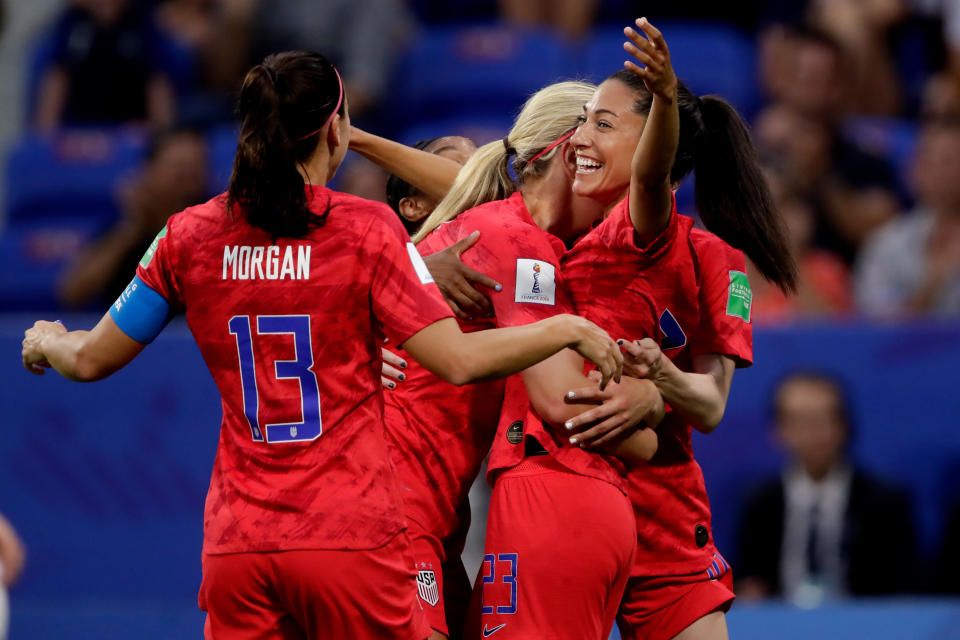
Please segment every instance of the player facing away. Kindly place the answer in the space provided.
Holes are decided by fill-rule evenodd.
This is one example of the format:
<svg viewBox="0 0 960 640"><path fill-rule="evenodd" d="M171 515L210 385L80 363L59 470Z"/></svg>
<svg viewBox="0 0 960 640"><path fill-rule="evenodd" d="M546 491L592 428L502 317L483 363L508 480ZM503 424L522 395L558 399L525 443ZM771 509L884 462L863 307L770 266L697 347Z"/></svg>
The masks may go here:
<svg viewBox="0 0 960 640"><path fill-rule="evenodd" d="M229 192L173 216L144 256L132 282L92 331L67 331L61 324L39 321L24 335L22 359L26 368L36 374L51 366L70 380L100 380L128 363L157 336L173 312L182 310L221 395L224 416L204 516L203 579L198 600L207 613L206 638L426 638L430 633L410 586L414 578L403 514L383 435L379 345L384 333L442 379L458 384L510 375L570 346L597 364L607 380L618 375L622 360L615 343L593 324L571 315L555 316L533 325L462 334L395 216L387 207L325 188L343 159L349 139L349 114L338 71L318 53L289 52L270 56L247 73L238 99L242 125Z"/></svg>
<svg viewBox="0 0 960 640"><path fill-rule="evenodd" d="M531 444L525 444L523 424L531 399L549 424L556 426L590 407L564 404L563 391L586 381L582 359L551 359L511 380L517 419L504 422L501 412L502 385L455 389L415 365L397 390L386 395L388 440L397 442L395 459L412 531L421 529L422 550L413 555L421 570L448 586L451 576L437 572L439 551L460 553L448 543L456 539L458 505L466 505L466 493L494 436L499 415L502 422L495 441L508 447L509 466L520 465L528 448L547 453L534 439L542 440L555 454L526 469L541 495L525 495L538 510L515 536L526 546L500 550L522 573L498 574L498 583L508 588L499 610L512 610L510 626L488 625L503 637L534 637L546 628L570 628L570 637L601 637L604 606L608 608L606 632L612 623L635 543L632 515L614 462L566 445L562 452L539 418L525 430ZM565 244L547 229L566 235L588 229L601 210L589 199L573 199L570 189L574 168L565 143L584 102L594 93L592 84L558 83L539 91L525 105L507 139L481 147L465 165L452 190L431 217L419 247L426 254L479 231L479 242L462 257L470 268L489 273L504 286L490 295L496 316L462 323L465 330L518 324L571 309L558 266ZM582 591L569 590L572 601L554 609L549 596L551 575L543 568L556 562L555 539L541 551L540 523L559 530L571 517L591 523L594 545ZM611 386L610 392L623 410L618 417L627 428L649 419L655 423L660 405L652 385L633 382ZM454 638L459 634L451 601L444 602L443 591L421 593L422 606L435 619L434 629ZM378 154L385 166L419 187L433 171L409 148L407 159ZM638 458L646 460L655 449L656 435L645 429L636 436L643 439ZM519 189L506 172L509 161L519 178ZM480 628L472 626L467 635L480 635ZM553 461L559 455L569 467Z"/></svg>
<svg viewBox="0 0 960 640"><path fill-rule="evenodd" d="M670 408L658 431L660 446L650 464L629 470L630 496L636 516L637 548L633 571L617 618L624 639L727 638L724 614L734 598L729 567L714 545L710 527L710 509L702 473L691 448L691 429L710 433L722 417L735 368L752 362L751 294L746 275L744 252L764 276L788 292L796 286L796 267L785 242L783 228L762 176L747 129L733 108L716 96L697 97L676 80L663 36L643 18L635 23L646 37L627 27L625 49L636 59L602 83L583 111L580 125L572 139L578 166L573 192L596 199L609 213L603 222L578 242L562 262L579 310L616 336L649 338L624 342L631 373L654 381ZM696 175L695 195L698 212L709 232L694 228L692 219L677 214L672 189L692 170ZM582 401L595 395L589 390L573 394Z"/></svg>

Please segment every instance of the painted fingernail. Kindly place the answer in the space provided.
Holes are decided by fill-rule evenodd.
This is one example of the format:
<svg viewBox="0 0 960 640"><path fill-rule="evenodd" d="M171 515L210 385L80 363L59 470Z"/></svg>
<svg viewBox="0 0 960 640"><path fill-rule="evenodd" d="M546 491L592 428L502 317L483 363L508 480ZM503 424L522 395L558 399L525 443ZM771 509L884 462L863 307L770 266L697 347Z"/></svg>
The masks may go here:
<svg viewBox="0 0 960 640"><path fill-rule="evenodd" d="M566 394L567 398L571 399L575 398L575 393L574 391L570 391Z"/></svg>
<svg viewBox="0 0 960 640"><path fill-rule="evenodd" d="M401 373L397 376L400 381L404 381L405 379L405 374Z"/></svg>
<svg viewBox="0 0 960 640"><path fill-rule="evenodd" d="M396 384L392 382L391 381L388 385L390 389L394 389L396 386Z"/></svg>
<svg viewBox="0 0 960 640"><path fill-rule="evenodd" d="M407 363L405 361L401 361L400 363L400 367L402 368L406 368L407 367Z"/></svg>
<svg viewBox="0 0 960 640"><path fill-rule="evenodd" d="M497 284L495 287L496 292L497 291L501 291L502 290L502 286L501 284Z"/></svg>
<svg viewBox="0 0 960 640"><path fill-rule="evenodd" d="M577 445L578 443L578 441L576 437L571 437L570 440L569 440L572 445Z"/></svg>
<svg viewBox="0 0 960 640"><path fill-rule="evenodd" d="M567 421L564 426L569 430L573 428L573 424L572 421Z"/></svg>
<svg viewBox="0 0 960 640"><path fill-rule="evenodd" d="M617 342L618 345L623 345L624 343L625 342L621 339L618 339Z"/></svg>

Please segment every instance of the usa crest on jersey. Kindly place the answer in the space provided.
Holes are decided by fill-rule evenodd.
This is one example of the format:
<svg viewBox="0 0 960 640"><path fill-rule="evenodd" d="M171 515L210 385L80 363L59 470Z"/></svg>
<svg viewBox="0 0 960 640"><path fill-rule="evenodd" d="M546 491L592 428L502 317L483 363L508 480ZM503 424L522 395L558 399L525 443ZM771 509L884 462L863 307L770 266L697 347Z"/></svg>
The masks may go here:
<svg viewBox="0 0 960 640"><path fill-rule="evenodd" d="M431 606L436 606L439 600L439 592L436 577L434 571L430 570L422 570L418 572L417 581L417 585L419 597L425 602Z"/></svg>

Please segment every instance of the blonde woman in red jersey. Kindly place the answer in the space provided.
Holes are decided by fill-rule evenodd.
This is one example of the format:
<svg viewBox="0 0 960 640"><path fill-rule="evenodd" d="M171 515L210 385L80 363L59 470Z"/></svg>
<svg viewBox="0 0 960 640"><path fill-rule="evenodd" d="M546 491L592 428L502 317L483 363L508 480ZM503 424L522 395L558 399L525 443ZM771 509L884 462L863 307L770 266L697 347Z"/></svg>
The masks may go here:
<svg viewBox="0 0 960 640"><path fill-rule="evenodd" d="M428 369L455 385L510 375L570 346L599 365L607 379L619 375L620 352L604 332L575 316L557 316L529 326L462 334L393 213L385 206L326 189L344 156L349 138L349 115L338 71L319 54L291 52L271 56L248 72L240 94L241 133L229 192L172 217L145 255L133 281L92 331L68 331L59 323L38 321L25 335L22 357L25 368L39 375L49 366L72 380L89 381L104 378L130 362L158 334L174 311L182 310L221 393L224 417L205 513L201 606L207 611L206 638L426 638L430 633L408 584L413 578L405 527L383 437L380 387L379 327Z"/></svg>
<svg viewBox="0 0 960 640"><path fill-rule="evenodd" d="M387 396L387 436L398 441L394 458L409 490L404 496L411 521L423 524L426 567L439 566L437 551L457 522L450 516L461 502L491 441L498 413L501 425L493 442L490 470L496 482L488 527L488 553L466 637L495 633L504 638L550 637L605 638L611 628L635 542L633 521L623 489L619 463L573 446L562 424L588 407L564 402L564 391L586 381L581 360L556 357L507 382L506 400L501 411L502 387L456 391L425 372L407 371L407 380ZM506 139L481 147L459 173L452 188L415 237L426 254L479 231L479 241L462 257L469 267L489 274L504 287L490 295L496 317L480 319L464 327L507 326L571 309L558 263L565 245L597 220L601 209L587 200L570 196L574 167L567 142L583 103L594 93L592 85L572 82L550 85L528 100ZM423 154L384 142L375 153L364 152L418 186L443 175L427 168ZM576 586L555 581L558 535L572 521L580 522L592 544L586 552L571 538L578 551L568 573L579 576ZM611 393L622 412L614 420L626 428L659 409L659 400L641 385L641 395L627 395L628 385ZM654 433L646 429L632 436L643 448L634 460L647 460L657 440ZM424 609L443 619L436 598L424 600ZM518 177L518 185L509 177L508 163ZM493 531L510 531L509 539L496 535Z"/></svg>
<svg viewBox="0 0 960 640"><path fill-rule="evenodd" d="M630 494L636 515L638 546L634 567L617 619L623 639L670 640L726 639L725 613L733 599L729 568L714 546L710 529L710 509L701 471L693 456L690 431L712 432L723 415L735 367L751 364L750 294L744 252L764 276L788 292L796 286L796 268L785 241L783 227L761 173L747 129L734 110L719 97L697 97L676 80L663 36L643 18L636 22L643 36L628 27L625 48L636 60L603 82L584 108L580 126L571 140L577 156L576 194L594 199L605 208L605 221L579 241L563 261L578 310L617 336L644 339L622 343L632 358L630 373L653 380L670 408L659 430L660 449L649 465L630 469ZM676 213L673 189L692 170L696 173L695 198L702 222L715 234L693 228L693 220ZM595 395L590 389L572 394L581 402ZM602 419L603 407L577 420Z"/></svg>

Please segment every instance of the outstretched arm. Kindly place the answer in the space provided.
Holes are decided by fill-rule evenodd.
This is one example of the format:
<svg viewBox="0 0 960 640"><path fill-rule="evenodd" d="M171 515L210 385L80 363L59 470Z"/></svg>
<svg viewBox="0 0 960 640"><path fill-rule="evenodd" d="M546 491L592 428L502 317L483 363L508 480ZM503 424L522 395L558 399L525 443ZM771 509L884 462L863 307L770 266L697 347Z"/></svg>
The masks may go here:
<svg viewBox="0 0 960 640"><path fill-rule="evenodd" d="M442 200L452 186L461 167L459 163L439 155L417 149L367 132L352 126L349 148L391 173L396 175L430 197L438 201Z"/></svg>
<svg viewBox="0 0 960 640"><path fill-rule="evenodd" d="M580 353L587 359L596 364L603 374L602 387L611 379L619 380L622 363L622 354L607 333L590 322L577 316L561 314L527 325L481 331L463 334L454 318L447 318L430 324L405 341L402 347L430 371L447 381L459 385L506 377L537 363L568 347Z"/></svg>
<svg viewBox="0 0 960 640"><path fill-rule="evenodd" d="M91 331L69 331L59 322L37 321L32 328L27 330L23 341L22 355L24 366L33 373L43 375L46 368L53 368L68 379L81 382L95 381L107 377L127 364L142 351L145 345L133 340L118 327L110 314L106 313Z"/></svg>
<svg viewBox="0 0 960 640"><path fill-rule="evenodd" d="M640 77L653 95L650 111L633 158L630 192L630 214L640 245L646 245L667 226L672 209L672 186L670 177L679 141L678 82L671 64L669 51L661 33L643 17L635 21L643 36L628 26L623 32L630 41L624 43L624 49L646 68L627 60L624 66Z"/></svg>

